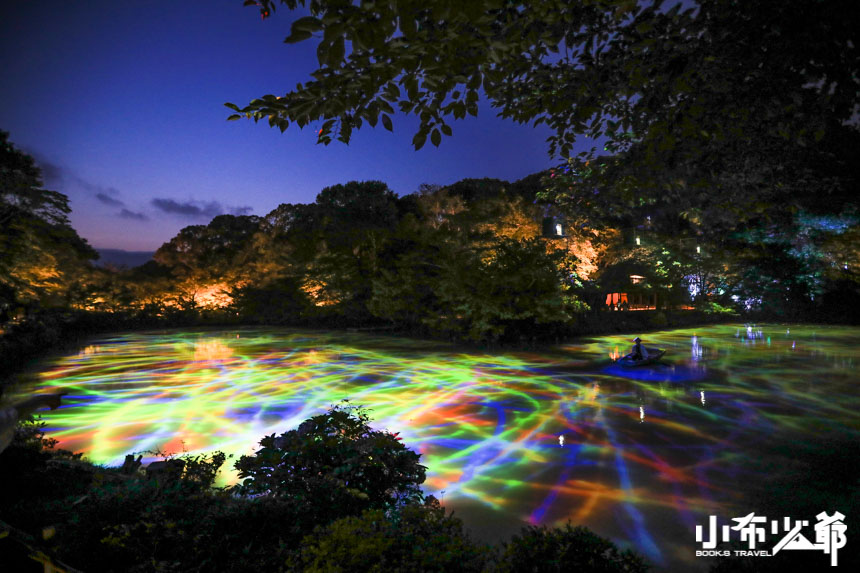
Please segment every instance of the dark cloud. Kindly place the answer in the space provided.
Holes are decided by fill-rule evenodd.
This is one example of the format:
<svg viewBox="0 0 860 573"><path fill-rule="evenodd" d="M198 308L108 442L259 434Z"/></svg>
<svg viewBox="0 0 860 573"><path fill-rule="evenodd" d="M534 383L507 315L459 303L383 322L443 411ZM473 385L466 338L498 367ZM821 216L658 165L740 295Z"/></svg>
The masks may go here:
<svg viewBox="0 0 860 573"><path fill-rule="evenodd" d="M156 198L151 201L152 205L165 213L174 214L190 218L210 218L224 213L222 206L217 202L211 202L203 203L192 201L181 203L172 199Z"/></svg>
<svg viewBox="0 0 860 573"><path fill-rule="evenodd" d="M119 215L121 218L142 221L146 221L149 219L145 214L131 211L125 208L120 211Z"/></svg>
<svg viewBox="0 0 860 573"><path fill-rule="evenodd" d="M156 198L151 201L151 204L158 209L166 213L178 215L188 218L210 219L216 216L227 213L235 215L243 215L252 211L252 208L248 206L238 207L232 207L224 208L218 201L206 202L191 201L183 202L178 202L172 199Z"/></svg>
<svg viewBox="0 0 860 573"><path fill-rule="evenodd" d="M118 190L112 187L107 187L87 181L73 174L70 178L73 183L79 187L95 194L97 198L101 199L100 195L103 196L119 195L120 193Z"/></svg>
<svg viewBox="0 0 860 573"><path fill-rule="evenodd" d="M98 200L107 205L114 207L124 207L125 203L107 194L102 192L95 193L95 195Z"/></svg>
<svg viewBox="0 0 860 573"><path fill-rule="evenodd" d="M29 154L35 158L37 164L41 171L45 186L49 188L56 187L74 186L92 193L100 202L113 207L125 206L125 204L114 196L120 195L120 191L113 187L100 185L82 178L69 169L54 163L40 155L38 152L28 151Z"/></svg>

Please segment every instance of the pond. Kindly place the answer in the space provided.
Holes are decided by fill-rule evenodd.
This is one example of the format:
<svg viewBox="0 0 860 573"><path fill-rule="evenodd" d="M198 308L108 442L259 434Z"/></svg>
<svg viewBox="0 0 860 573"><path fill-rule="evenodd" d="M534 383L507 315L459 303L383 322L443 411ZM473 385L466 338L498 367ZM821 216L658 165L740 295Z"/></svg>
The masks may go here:
<svg viewBox="0 0 860 573"><path fill-rule="evenodd" d="M821 456L813 440L825 436L825 457L860 435L860 394L857 390L860 328L772 325L716 325L646 334L644 344L669 350L661 363L627 370L612 361L630 348L629 336L602 336L538 352L481 353L437 343L353 333L264 328L136 332L97 338L76 354L45 360L38 365L28 389L68 391L65 407L42 414L58 447L84 452L91 461L118 466L129 452L161 451L195 454L220 450L235 456L253 452L261 436L295 428L300 422L345 399L370 408L374 426L396 431L429 469L423 489L441 499L480 539L507 538L524 524L581 524L645 555L659 569L702 569L707 561L697 557L696 525L707 526L713 514L723 523L770 506L761 498L763 482L791 487L798 469L814 472L798 452ZM835 465L856 481L856 466ZM235 473L226 472L221 483L236 481ZM814 515L778 515L806 520Z"/></svg>

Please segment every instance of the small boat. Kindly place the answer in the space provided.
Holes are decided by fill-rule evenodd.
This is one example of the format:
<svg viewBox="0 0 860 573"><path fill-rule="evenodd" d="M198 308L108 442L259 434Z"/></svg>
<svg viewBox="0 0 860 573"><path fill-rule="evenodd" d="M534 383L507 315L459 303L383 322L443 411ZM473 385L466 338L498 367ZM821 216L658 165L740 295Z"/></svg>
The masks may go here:
<svg viewBox="0 0 860 573"><path fill-rule="evenodd" d="M636 367L648 365L658 362L666 352L666 350L650 349L646 349L647 357L643 359L635 360L629 354L617 360L617 363L625 367Z"/></svg>

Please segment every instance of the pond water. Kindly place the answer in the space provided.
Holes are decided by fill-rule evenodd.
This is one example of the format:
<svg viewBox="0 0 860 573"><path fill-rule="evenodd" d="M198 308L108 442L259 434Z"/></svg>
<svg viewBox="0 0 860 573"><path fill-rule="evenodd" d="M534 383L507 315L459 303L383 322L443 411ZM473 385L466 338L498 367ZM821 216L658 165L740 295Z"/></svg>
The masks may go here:
<svg viewBox="0 0 860 573"><path fill-rule="evenodd" d="M355 333L339 333L270 328L141 332L100 337L76 354L44 360L37 368L28 389L69 391L65 407L42 415L59 447L84 452L94 462L118 466L127 453L157 450L194 454L220 450L236 456L253 452L262 436L285 431L343 399L370 408L374 426L400 432L405 444L421 454L429 475L423 487L456 512L479 538L507 537L525 523L559 525L571 520L642 553L659 569L702 568L708 563L697 557L696 525L707 526L710 514L728 523L758 508L755 483L781 475L787 448L808 436L841 434L855 441L860 434L860 394L857 390L860 328L781 325L724 325L646 334L644 344L669 350L660 364L626 370L612 361L630 348L629 336L604 336L539 352L480 353L442 344ZM236 481L235 473L226 472L222 483Z"/></svg>

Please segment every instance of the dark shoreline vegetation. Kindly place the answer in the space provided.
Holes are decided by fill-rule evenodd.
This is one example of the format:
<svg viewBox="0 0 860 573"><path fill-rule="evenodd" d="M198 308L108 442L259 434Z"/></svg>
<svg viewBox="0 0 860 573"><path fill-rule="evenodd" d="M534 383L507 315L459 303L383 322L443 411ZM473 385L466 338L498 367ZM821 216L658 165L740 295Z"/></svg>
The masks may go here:
<svg viewBox="0 0 860 573"><path fill-rule="evenodd" d="M461 521L445 511L436 499L421 492L426 468L418 463L420 456L407 448L394 433L372 430L365 410L342 403L283 434L263 437L258 451L235 462L243 482L231 488L211 487L225 456L219 452L197 457L167 455L164 468L140 470L132 455L123 468L103 468L81 460L80 454L50 449L54 443L45 437L40 423L22 423L12 444L0 456L0 464L16 471L5 473L0 498L1 526L10 533L0 542L5 564L22 567L30 561L29 553L72 570L97 571L440 571L524 571L541 562L542 571L648 571L648 564L640 557L581 527L528 527L497 547L474 541L466 532Z"/></svg>

